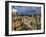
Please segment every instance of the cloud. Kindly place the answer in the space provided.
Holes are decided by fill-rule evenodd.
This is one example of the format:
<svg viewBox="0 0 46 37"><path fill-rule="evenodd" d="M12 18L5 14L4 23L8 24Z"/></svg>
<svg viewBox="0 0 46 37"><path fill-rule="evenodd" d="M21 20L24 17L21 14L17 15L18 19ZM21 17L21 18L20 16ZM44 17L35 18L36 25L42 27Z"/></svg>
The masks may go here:
<svg viewBox="0 0 46 37"><path fill-rule="evenodd" d="M41 7L36 7L24 6L15 6L12 8L14 8L19 12L17 13L24 14L30 14L28 15L33 14L40 14L41 12Z"/></svg>

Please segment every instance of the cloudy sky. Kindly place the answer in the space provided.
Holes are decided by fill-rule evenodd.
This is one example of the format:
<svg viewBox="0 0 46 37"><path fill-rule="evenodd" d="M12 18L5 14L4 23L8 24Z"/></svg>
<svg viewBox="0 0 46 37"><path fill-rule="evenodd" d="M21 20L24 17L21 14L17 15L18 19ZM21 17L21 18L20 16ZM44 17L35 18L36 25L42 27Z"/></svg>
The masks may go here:
<svg viewBox="0 0 46 37"><path fill-rule="evenodd" d="M21 14L26 14L24 15L28 14L26 15L35 14L40 14L41 12L41 7L37 7L29 6L12 6L12 9L18 10L16 11Z"/></svg>

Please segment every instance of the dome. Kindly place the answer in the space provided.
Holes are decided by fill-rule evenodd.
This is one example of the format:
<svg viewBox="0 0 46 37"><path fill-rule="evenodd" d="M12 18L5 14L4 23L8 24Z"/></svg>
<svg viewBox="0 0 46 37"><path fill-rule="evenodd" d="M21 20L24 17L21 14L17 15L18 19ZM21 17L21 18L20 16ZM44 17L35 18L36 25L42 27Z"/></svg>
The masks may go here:
<svg viewBox="0 0 46 37"><path fill-rule="evenodd" d="M14 12L17 12L17 10L15 9L11 10Z"/></svg>

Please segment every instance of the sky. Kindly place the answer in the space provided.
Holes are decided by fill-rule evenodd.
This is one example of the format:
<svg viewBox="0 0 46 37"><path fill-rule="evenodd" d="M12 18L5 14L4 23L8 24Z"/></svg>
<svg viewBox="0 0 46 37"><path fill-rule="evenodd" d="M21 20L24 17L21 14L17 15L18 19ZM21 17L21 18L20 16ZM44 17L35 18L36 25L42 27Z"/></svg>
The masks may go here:
<svg viewBox="0 0 46 37"><path fill-rule="evenodd" d="M26 15L35 14L40 14L41 12L41 7L37 7L31 6L12 6L12 9L18 10L16 11L20 14Z"/></svg>

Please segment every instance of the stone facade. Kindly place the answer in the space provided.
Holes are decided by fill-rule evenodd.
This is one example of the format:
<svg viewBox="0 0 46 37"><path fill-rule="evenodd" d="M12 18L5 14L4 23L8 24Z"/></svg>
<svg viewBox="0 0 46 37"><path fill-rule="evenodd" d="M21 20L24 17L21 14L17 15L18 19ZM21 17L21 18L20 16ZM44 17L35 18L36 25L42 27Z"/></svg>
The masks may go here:
<svg viewBox="0 0 46 37"><path fill-rule="evenodd" d="M29 16L19 16L21 15L17 16L17 15L16 13L14 18L12 18L12 29L15 30L13 29L18 27L19 28L20 27L22 23L26 25L25 28L27 26L33 30L41 29L41 17L39 16L33 16L35 15ZM19 18L19 23L18 21Z"/></svg>

